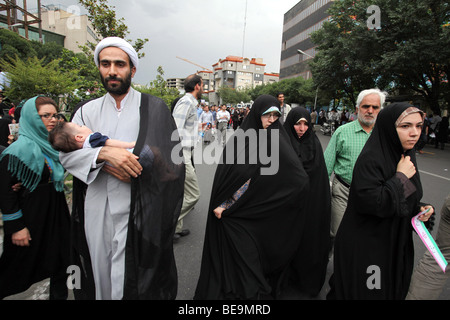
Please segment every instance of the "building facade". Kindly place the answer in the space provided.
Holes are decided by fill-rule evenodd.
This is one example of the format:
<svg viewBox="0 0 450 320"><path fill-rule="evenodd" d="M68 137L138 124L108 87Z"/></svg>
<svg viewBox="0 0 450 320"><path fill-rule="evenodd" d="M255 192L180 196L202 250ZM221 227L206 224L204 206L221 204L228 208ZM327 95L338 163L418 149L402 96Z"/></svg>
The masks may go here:
<svg viewBox="0 0 450 320"><path fill-rule="evenodd" d="M226 87L238 90L243 90L249 88L254 88L259 85L275 83L279 81L279 74L265 72L265 65L262 58L246 58L235 56L228 56L224 59L221 59L213 65L213 71L209 70L201 70L196 73L203 78L203 90L208 99L210 105L219 105L221 102L217 92L221 87ZM181 92L185 92L183 87L184 79L180 78L170 78L166 80L167 86L176 88Z"/></svg>
<svg viewBox="0 0 450 320"><path fill-rule="evenodd" d="M236 56L228 56L225 58L220 60L212 66L214 71L215 72L209 72L210 80L210 84L208 93L210 101L216 104L220 103L216 90L222 87L227 87L239 90L243 90L249 88L255 88L256 86L279 81L279 74L265 72L266 63L265 65L262 58L248 58Z"/></svg>
<svg viewBox="0 0 450 320"><path fill-rule="evenodd" d="M79 12L79 7L75 6L65 7L61 5L49 5L42 8L41 16L42 24L42 29L58 34L65 35L64 44L65 48L76 53L83 51L78 47L84 45L88 42L97 43L102 39L94 30L91 23L88 19L87 15L81 15Z"/></svg>
<svg viewBox="0 0 450 320"><path fill-rule="evenodd" d="M278 78L276 74L270 74L265 72L265 65L262 58L247 58L235 56L228 56L224 59L220 59L217 63L213 65L214 73L215 88L226 87L235 88L233 89L242 90L248 88L253 88L266 82L264 81L271 81ZM265 79L265 75L267 75L267 79Z"/></svg>
<svg viewBox="0 0 450 320"><path fill-rule="evenodd" d="M184 86L184 82L185 78L169 78L166 80L166 84L168 88L173 88L177 89L182 95L185 91Z"/></svg>
<svg viewBox="0 0 450 320"><path fill-rule="evenodd" d="M327 11L332 4L334 0L301 0L295 6L285 13L283 25L282 44L280 67L280 80L301 76L306 79L312 78L311 72L308 64L308 60L313 58L316 54L315 47L310 37L311 33L320 29L325 21L329 19ZM297 51L300 50L305 53Z"/></svg>

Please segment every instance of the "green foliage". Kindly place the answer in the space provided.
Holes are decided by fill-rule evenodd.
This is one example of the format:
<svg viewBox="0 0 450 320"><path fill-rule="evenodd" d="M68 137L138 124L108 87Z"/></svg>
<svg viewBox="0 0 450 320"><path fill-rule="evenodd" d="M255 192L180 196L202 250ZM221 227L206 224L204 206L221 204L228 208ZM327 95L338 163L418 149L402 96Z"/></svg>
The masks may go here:
<svg viewBox="0 0 450 320"><path fill-rule="evenodd" d="M0 55L1 60L0 67L7 72L11 82L10 87L5 90L8 97L19 100L31 97L37 94L43 94L51 96L61 104L64 110L69 111L79 102L85 100L102 96L106 92L102 85L98 70L93 60L92 51L96 44L90 43L86 46L81 46L83 53L74 53L54 43L48 43L42 44L36 41L28 41L12 31L5 29L0 29L0 42L1 46ZM107 6L107 0L97 0L91 1L81 0L79 1L88 11L88 17L97 31L102 37L117 36L124 38L128 35L128 28L124 23L124 18L117 19L114 7ZM148 39L137 39L133 45L141 58L145 55L143 53L139 54ZM171 100L173 95L179 95L172 92L166 99Z"/></svg>
<svg viewBox="0 0 450 320"><path fill-rule="evenodd" d="M332 97L337 99L346 98L354 104L358 93L364 89L375 87L386 90L392 94L405 93L420 94L434 112L440 112L440 99L448 99L448 74L450 62L450 28L448 24L450 17L450 7L448 1L440 0L342 0L334 2L329 11L332 20L324 23L323 28L312 34L312 41L317 44L318 53L310 64L315 82L323 90L329 92ZM380 28L369 29L367 23L370 14L366 9L371 5L377 5L381 11Z"/></svg>
<svg viewBox="0 0 450 320"><path fill-rule="evenodd" d="M251 97L249 93L248 94L249 90L236 90L225 86L218 89L217 92L223 104L237 104L243 102L247 102L251 100Z"/></svg>
<svg viewBox="0 0 450 320"><path fill-rule="evenodd" d="M61 104L62 109L69 111L80 101L103 95L105 91L101 84L98 70L92 60L82 53L75 53L66 49L62 46L52 42L42 44L36 41L29 41L6 29L0 29L0 40L2 45L0 53L2 60L0 66L10 73L11 88L6 88L5 92L10 99L20 100L39 94L50 95Z"/></svg>
<svg viewBox="0 0 450 320"><path fill-rule="evenodd" d="M305 80L303 77L297 77L295 78L287 79L270 84L266 84L258 86L251 90L250 90L249 94L254 101L259 96L263 94L267 94L275 96L279 93L283 93L285 97L285 102L290 104L295 103L306 106L314 106L316 94L316 88L312 79ZM319 90L318 99L317 105L328 105L330 98L323 92Z"/></svg>
<svg viewBox="0 0 450 320"><path fill-rule="evenodd" d="M10 30L6 29L0 29L0 41L1 47L0 54L0 58L7 60L9 59L8 57L14 58L15 56L19 57L23 59L37 55L31 43L16 33Z"/></svg>
<svg viewBox="0 0 450 320"><path fill-rule="evenodd" d="M10 82L10 86L7 91L8 97L14 100L18 100L27 99L37 95L42 94L57 99L58 96L66 94L74 90L78 86L77 79L77 72L74 70L64 70L59 67L60 60L54 60L45 65L43 59L39 59L35 56L23 60L17 56L14 58L8 57L9 60L1 59L0 64L5 72Z"/></svg>

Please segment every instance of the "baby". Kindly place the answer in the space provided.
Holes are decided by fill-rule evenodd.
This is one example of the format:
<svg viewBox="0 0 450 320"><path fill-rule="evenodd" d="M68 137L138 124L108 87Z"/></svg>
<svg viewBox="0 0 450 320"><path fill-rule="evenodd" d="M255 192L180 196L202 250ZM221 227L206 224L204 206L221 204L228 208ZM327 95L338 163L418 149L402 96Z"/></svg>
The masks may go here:
<svg viewBox="0 0 450 320"><path fill-rule="evenodd" d="M109 138L109 137L98 132L94 132L90 129L88 127L79 125L72 122L59 122L49 133L48 139L53 148L58 151L69 152L83 148L94 148L103 146L120 147L118 148L133 149L135 146L135 142L125 142Z"/></svg>

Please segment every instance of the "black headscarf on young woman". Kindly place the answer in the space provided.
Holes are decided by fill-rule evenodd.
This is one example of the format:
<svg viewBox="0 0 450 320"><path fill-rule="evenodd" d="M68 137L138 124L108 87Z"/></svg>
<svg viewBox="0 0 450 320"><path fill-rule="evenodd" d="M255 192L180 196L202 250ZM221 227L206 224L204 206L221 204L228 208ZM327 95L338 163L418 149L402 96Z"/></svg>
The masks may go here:
<svg viewBox="0 0 450 320"><path fill-rule="evenodd" d="M314 132L310 114L304 107L296 107L290 111L285 121L284 126L290 138L295 151L302 162L309 179L309 187L301 197L307 201L306 210L306 225L308 226L304 231L298 251L292 263L291 278L293 285L303 293L313 296L318 295L324 283L326 275L330 245L330 239L329 235L331 214L331 201L329 180L321 143ZM294 126L302 117L306 120L308 127L307 131L299 138L295 130Z"/></svg>
<svg viewBox="0 0 450 320"><path fill-rule="evenodd" d="M355 165L347 208L336 237L334 253L334 272L332 284L332 297L339 299L404 299L408 290L414 263L414 248L412 234L411 218L420 211L422 189L414 149L404 152L397 132L395 123L402 113L411 106L407 103L393 103L382 110L379 114L374 128ZM403 185L396 176L397 165L403 155L410 157L416 168L416 173L410 180L417 191L405 198ZM380 287L372 290L367 283L378 283Z"/></svg>
<svg viewBox="0 0 450 320"><path fill-rule="evenodd" d="M281 276L287 268L296 251L302 232L305 214L303 207L302 193L307 189L307 177L300 161L291 146L288 136L278 120L263 131L261 115L272 106L280 107L277 99L264 94L256 99L251 110L238 131L229 139L223 154L223 163L218 165L213 184L209 206L200 275L194 299L256 299L268 294L275 294ZM257 164L248 159L242 164L235 164L240 154L253 155L266 151L253 141L238 144L237 149L232 148L235 137L245 132L247 134L256 133L258 141L264 139L263 134L268 133L268 150L272 151L272 159L278 162L278 171L272 175L262 174L261 168L267 167L258 155ZM215 217L213 210L230 198L248 179L251 179L248 189L231 207L223 212L221 220ZM275 146L271 144L271 137L278 133L280 138L276 141L279 152L277 160ZM226 161L227 155L234 151L233 164Z"/></svg>

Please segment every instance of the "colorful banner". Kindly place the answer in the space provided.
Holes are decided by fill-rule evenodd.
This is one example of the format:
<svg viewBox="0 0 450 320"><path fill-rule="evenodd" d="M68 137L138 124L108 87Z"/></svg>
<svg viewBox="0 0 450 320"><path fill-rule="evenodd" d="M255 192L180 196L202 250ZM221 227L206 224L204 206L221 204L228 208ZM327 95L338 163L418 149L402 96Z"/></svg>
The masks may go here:
<svg viewBox="0 0 450 320"><path fill-rule="evenodd" d="M439 248L438 247L430 233L428 231L423 222L418 219L422 214L428 213L429 209L421 212L412 218L412 225L416 231L420 238L434 258L445 274L446 265L448 264Z"/></svg>

